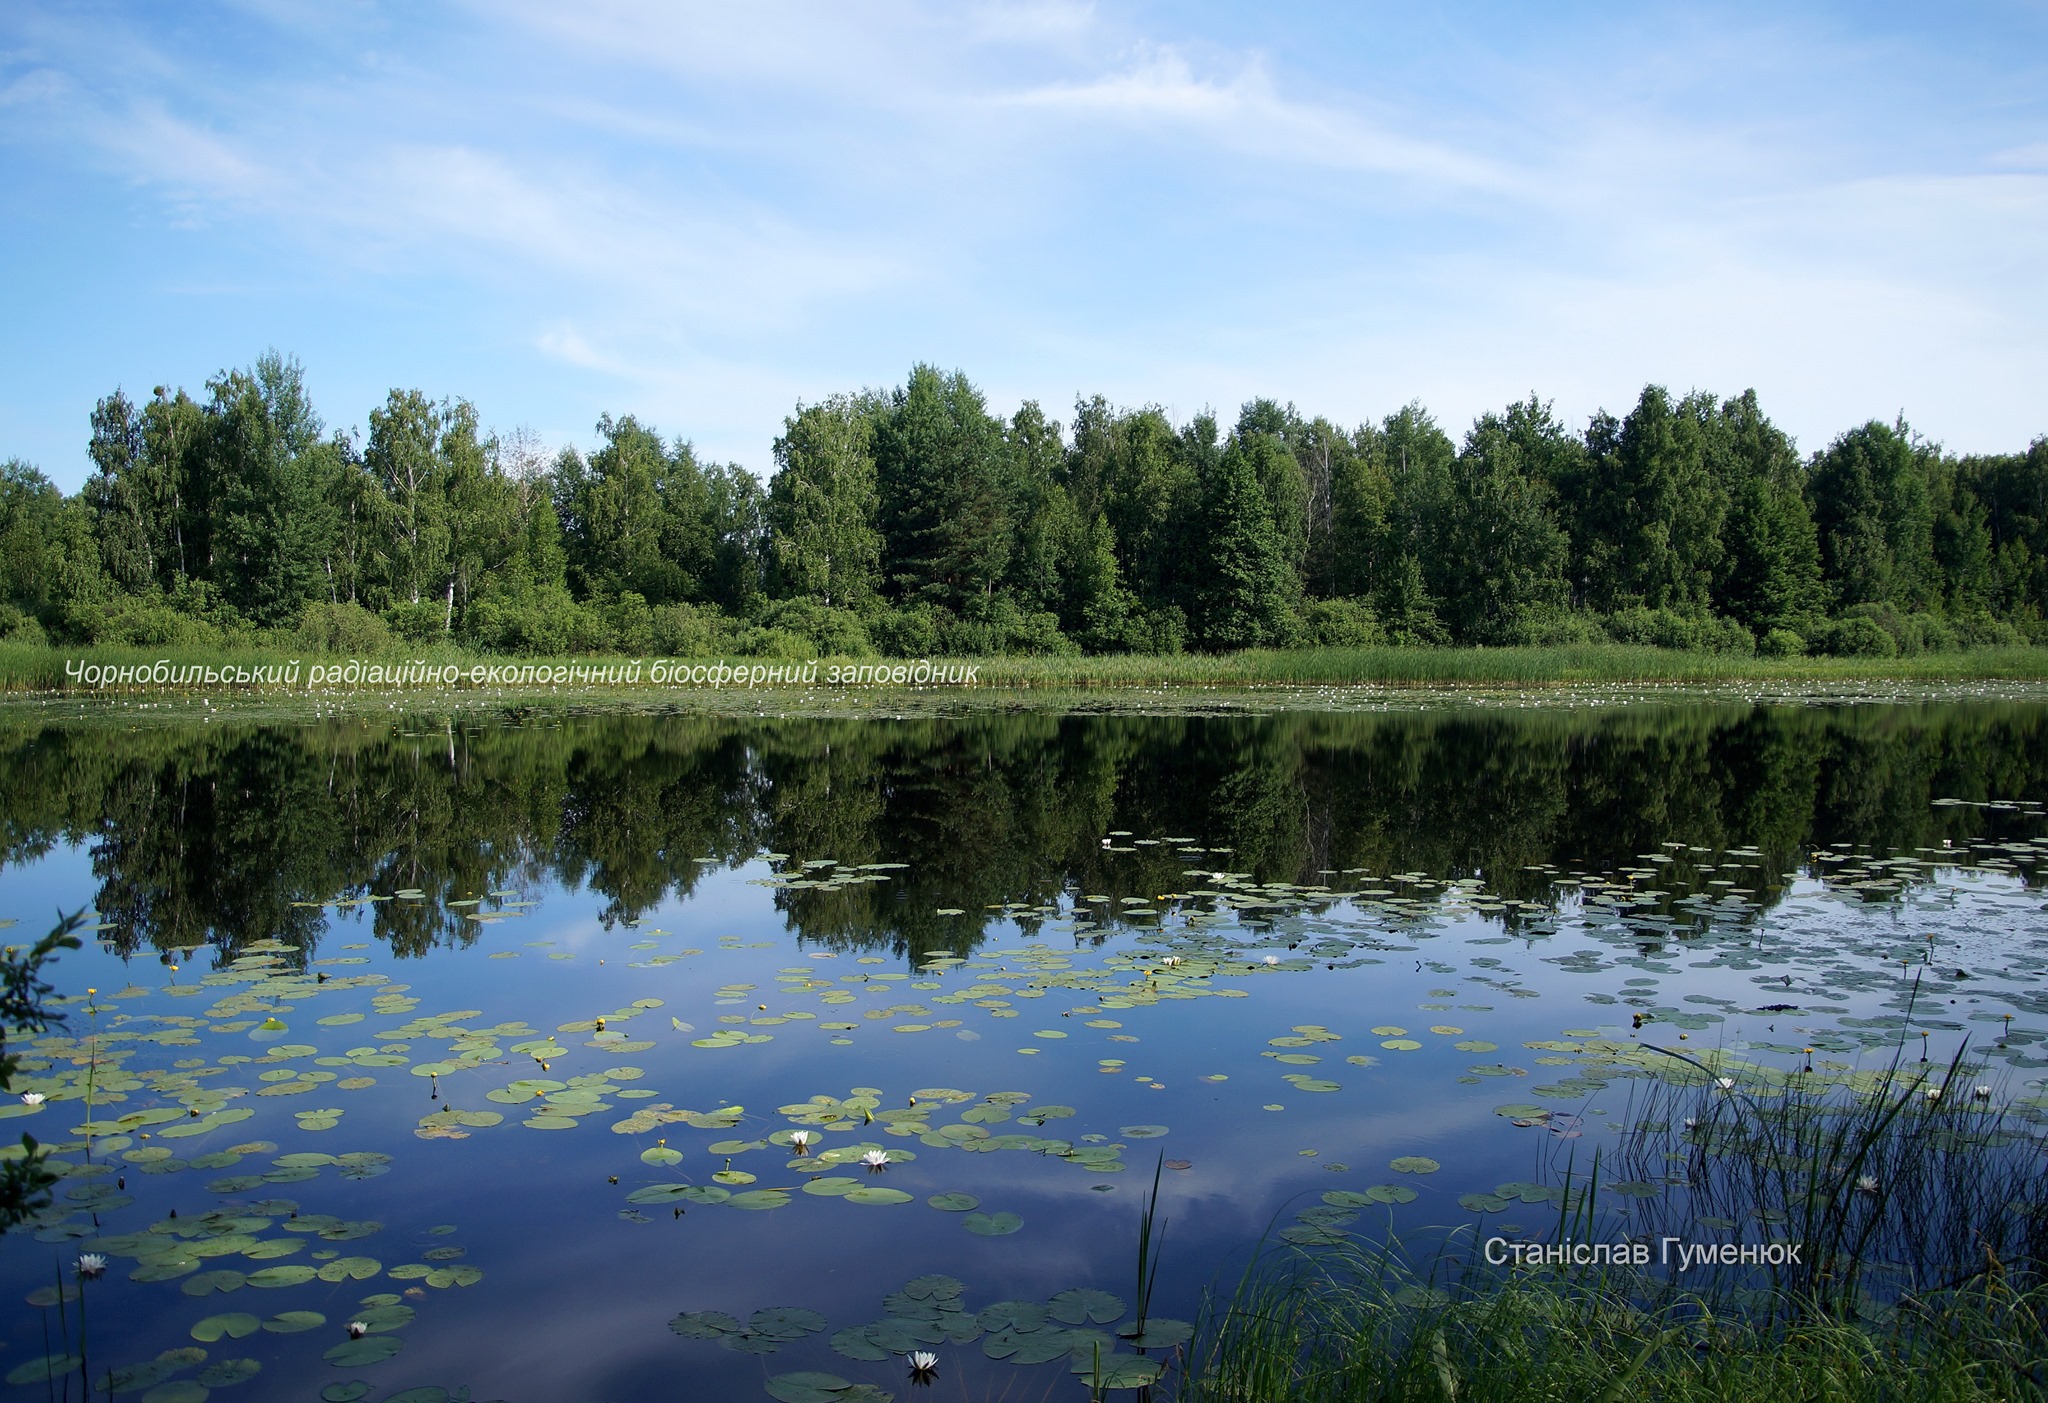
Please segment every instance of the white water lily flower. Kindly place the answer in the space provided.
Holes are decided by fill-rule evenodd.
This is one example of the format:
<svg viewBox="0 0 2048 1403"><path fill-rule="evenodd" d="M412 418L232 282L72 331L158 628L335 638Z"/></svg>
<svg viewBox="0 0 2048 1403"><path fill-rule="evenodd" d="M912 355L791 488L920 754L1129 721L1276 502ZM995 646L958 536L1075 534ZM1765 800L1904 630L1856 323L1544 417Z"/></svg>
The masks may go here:
<svg viewBox="0 0 2048 1403"><path fill-rule="evenodd" d="M1683 1127L1689 1130L1697 1127L1698 1123L1696 1118L1688 1117L1683 1120Z"/></svg>
<svg viewBox="0 0 2048 1403"><path fill-rule="evenodd" d="M33 1107L42 1105L46 1100L45 1093L30 1091L21 1094L20 1099L23 1104Z"/></svg>
<svg viewBox="0 0 2048 1403"><path fill-rule="evenodd" d="M1162 966L1170 968L1178 966L1182 961L1182 957L1170 955L1162 957L1160 962Z"/></svg>
<svg viewBox="0 0 2048 1403"><path fill-rule="evenodd" d="M1984 1101L1991 1099L1992 1089L1989 1085L1979 1085L1974 1088L1973 1094L1977 1100Z"/></svg>
<svg viewBox="0 0 2048 1403"><path fill-rule="evenodd" d="M1715 1085L1719 1089L1725 1091L1731 1090L1736 1086L1735 1078L1724 1076L1716 1079Z"/></svg>
<svg viewBox="0 0 2048 1403"><path fill-rule="evenodd" d="M1266 965L1271 966L1276 965L1280 962L1278 957L1274 955L1269 954L1263 957L1263 961Z"/></svg>
<svg viewBox="0 0 2048 1403"><path fill-rule="evenodd" d="M933 1351L912 1351L907 1357L913 1376L919 1379L927 1379L935 1372L939 1357Z"/></svg>
<svg viewBox="0 0 2048 1403"><path fill-rule="evenodd" d="M1939 1100L1942 1094L1942 1089L1938 1087L1927 1087L1924 1093L1926 1099L1930 1102L1934 1102Z"/></svg>
<svg viewBox="0 0 2048 1403"><path fill-rule="evenodd" d="M1876 1194L1878 1190L1878 1181L1876 1177L1871 1175L1863 1175L1858 1178L1856 1186L1858 1192L1868 1194Z"/></svg>
<svg viewBox="0 0 2048 1403"><path fill-rule="evenodd" d="M806 1153L812 1138L812 1132L801 1130L791 1132L789 1142L791 1149L800 1154Z"/></svg>
<svg viewBox="0 0 2048 1403"><path fill-rule="evenodd" d="M876 1148L867 1150L861 1157L859 1162L871 1172L879 1172L887 1168L890 1162L888 1150Z"/></svg>
<svg viewBox="0 0 2048 1403"><path fill-rule="evenodd" d="M104 1255L96 1253L84 1253L77 1259L77 1273L82 1278L91 1279L100 1276L107 1268L108 1260Z"/></svg>
<svg viewBox="0 0 2048 1403"><path fill-rule="evenodd" d="M351 1321L347 1326L347 1333L351 1339L360 1339L370 1331L368 1325L361 1321Z"/></svg>

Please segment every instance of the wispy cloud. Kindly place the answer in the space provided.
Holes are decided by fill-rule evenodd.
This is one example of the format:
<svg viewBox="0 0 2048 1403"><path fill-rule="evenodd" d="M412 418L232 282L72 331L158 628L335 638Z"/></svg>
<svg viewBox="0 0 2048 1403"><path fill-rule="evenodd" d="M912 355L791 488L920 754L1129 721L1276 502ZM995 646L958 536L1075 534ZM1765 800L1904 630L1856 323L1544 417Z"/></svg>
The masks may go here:
<svg viewBox="0 0 2048 1403"><path fill-rule="evenodd" d="M1445 14L1300 10L1177 16L1104 0L676 5L663 0L477 0L444 10L233 0L175 24L111 0L77 7L31 0L0 18L0 162L49 196L3 240L78 365L136 354L135 325L162 325L151 353L181 357L197 289L228 289L256 340L344 361L348 384L435 373L505 422L588 423L599 409L638 410L756 467L794 400L893 378L919 357L957 364L1001 394L1063 404L1079 389L1194 408L1272 392L1353 421L1424 395L1450 423L1533 387L1576 409L1618 402L1648 378L1767 390L1767 406L1811 444L1865 400L1899 401L1939 436L1980 447L2025 440L2048 356L2034 329L2048 311L2048 100L2023 72L2048 24L2011 14L2006 34L1929 35L1890 11L1525 12L1511 5ZM46 354L17 378L65 418L29 432L74 458L88 392L50 380ZM18 436L42 409L0 406L0 428ZM87 263L87 240L118 240L121 263ZM88 311L118 290L121 317Z"/></svg>

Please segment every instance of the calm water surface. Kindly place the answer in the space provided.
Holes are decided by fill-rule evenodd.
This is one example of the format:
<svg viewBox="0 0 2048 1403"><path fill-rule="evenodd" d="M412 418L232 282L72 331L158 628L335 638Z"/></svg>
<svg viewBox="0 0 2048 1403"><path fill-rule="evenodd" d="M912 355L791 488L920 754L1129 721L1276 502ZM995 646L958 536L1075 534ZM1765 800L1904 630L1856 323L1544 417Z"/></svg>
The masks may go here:
<svg viewBox="0 0 2048 1403"><path fill-rule="evenodd" d="M909 1393L905 1350L941 1355L935 1396L1083 1398L1068 1353L1123 1352L1140 1213L1157 1170L1168 1235L1152 1315L1182 1321L1260 1237L1544 1226L1547 1209L1490 1191L1554 1180L1563 1161L1611 1138L1663 1044L1745 1068L1880 1065L1902 1040L1942 1062L1967 1038L2004 1103L2037 1115L2048 1028L2048 931L2038 886L2048 794L2048 704L1965 700L1844 706L1687 701L1524 709L1446 705L1399 713L1136 716L993 713L888 721L518 711L254 722L0 716L0 913L20 940L85 907L94 930L53 972L66 1023L33 1042L4 1126L55 1145L68 1170L50 1212L0 1245L0 1374L65 1351L85 1309L91 1369L145 1399L487 1399L862 1398ZM58 1292L84 1251L111 1259L103 1278Z"/></svg>

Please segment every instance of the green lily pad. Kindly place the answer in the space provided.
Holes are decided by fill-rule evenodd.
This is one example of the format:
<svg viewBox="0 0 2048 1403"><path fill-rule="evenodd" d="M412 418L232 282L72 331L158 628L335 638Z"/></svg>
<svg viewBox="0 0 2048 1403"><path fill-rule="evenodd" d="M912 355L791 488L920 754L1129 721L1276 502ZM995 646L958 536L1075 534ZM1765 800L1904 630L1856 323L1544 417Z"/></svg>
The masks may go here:
<svg viewBox="0 0 2048 1403"><path fill-rule="evenodd" d="M973 1195L959 1192L949 1192L929 1196L927 1201L931 1206L946 1212L967 1212L978 1207L981 1200Z"/></svg>
<svg viewBox="0 0 2048 1403"><path fill-rule="evenodd" d="M18 1385L49 1381L76 1371L82 1362L78 1355L66 1352L48 1355L28 1361L13 1368L5 1377L7 1384Z"/></svg>
<svg viewBox="0 0 2048 1403"><path fill-rule="evenodd" d="M263 1323L262 1328L268 1332L284 1334L298 1333L317 1328L325 1324L327 1318L319 1312L308 1310L293 1310L279 1313Z"/></svg>
<svg viewBox="0 0 2048 1403"><path fill-rule="evenodd" d="M194 1324L190 1330L191 1337L204 1343L212 1343L224 1338L241 1338L256 1332L262 1323L257 1316L243 1312L229 1312L207 1317Z"/></svg>
<svg viewBox="0 0 2048 1403"><path fill-rule="evenodd" d="M392 1334L369 1334L360 1338L344 1341L328 1349L323 1356L328 1362L338 1367L362 1367L390 1359L403 1349L405 1342L402 1337Z"/></svg>
<svg viewBox="0 0 2048 1403"><path fill-rule="evenodd" d="M681 1313L671 1319L668 1327L679 1336L692 1339L717 1339L729 1334L737 1334L744 1328L736 1318L722 1312L706 1310Z"/></svg>
<svg viewBox="0 0 2048 1403"><path fill-rule="evenodd" d="M1415 1174L1427 1174L1437 1172L1441 1167L1439 1162L1429 1157L1412 1155L1399 1157L1391 1161L1389 1167L1396 1172Z"/></svg>
<svg viewBox="0 0 2048 1403"><path fill-rule="evenodd" d="M827 1373L807 1371L773 1376L766 1381L765 1387L768 1394L782 1403L833 1403L837 1397L852 1386L851 1381Z"/></svg>
<svg viewBox="0 0 2048 1403"><path fill-rule="evenodd" d="M1093 1288L1070 1288L1054 1295L1048 1303L1053 1318L1069 1325L1082 1325L1090 1322L1105 1323L1119 1319L1125 1308L1122 1299L1108 1292Z"/></svg>
<svg viewBox="0 0 2048 1403"><path fill-rule="evenodd" d="M969 1232L981 1236L990 1237L1010 1235L1018 1231L1024 1225L1021 1216L1013 1212L1004 1211L995 1213L970 1212L961 1220Z"/></svg>
<svg viewBox="0 0 2048 1403"><path fill-rule="evenodd" d="M790 1195L785 1191L773 1189L746 1191L734 1194L726 1201L730 1207L753 1211L769 1210L787 1206L791 1201Z"/></svg>
<svg viewBox="0 0 2048 1403"><path fill-rule="evenodd" d="M911 1202L915 1195L899 1190L876 1186L852 1189L843 1195L845 1201L867 1205L885 1205Z"/></svg>
<svg viewBox="0 0 2048 1403"><path fill-rule="evenodd" d="M205 1389L230 1386L246 1382L261 1372L262 1365L254 1359L240 1358L216 1361L210 1364L196 1376L195 1383Z"/></svg>

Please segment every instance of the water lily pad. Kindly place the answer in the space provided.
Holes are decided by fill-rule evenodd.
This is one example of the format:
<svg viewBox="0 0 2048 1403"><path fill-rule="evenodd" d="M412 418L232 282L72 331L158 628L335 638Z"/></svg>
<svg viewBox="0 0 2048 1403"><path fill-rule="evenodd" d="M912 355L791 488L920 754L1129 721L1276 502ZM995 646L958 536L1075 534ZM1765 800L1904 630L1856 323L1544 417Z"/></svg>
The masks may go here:
<svg viewBox="0 0 2048 1403"><path fill-rule="evenodd" d="M210 1364L197 1375L194 1382L203 1389L231 1386L245 1382L259 1374L263 1366L257 1361L248 1357L216 1361Z"/></svg>
<svg viewBox="0 0 2048 1403"><path fill-rule="evenodd" d="M1017 1213L1004 1211L992 1213L970 1212L961 1220L969 1232L981 1236L991 1237L1009 1235L1018 1231L1023 1224L1023 1219Z"/></svg>
<svg viewBox="0 0 2048 1403"><path fill-rule="evenodd" d="M46 1355L13 1367L4 1378L8 1384L18 1385L48 1381L76 1371L82 1362L78 1355L66 1352Z"/></svg>
<svg viewBox="0 0 2048 1403"><path fill-rule="evenodd" d="M261 1328L262 1323L257 1316L243 1312L230 1312L207 1317L194 1324L190 1330L191 1337L204 1343L216 1342L224 1337L241 1338L254 1333Z"/></svg>
<svg viewBox="0 0 2048 1403"><path fill-rule="evenodd" d="M1101 1390L1118 1390L1144 1388L1155 1381L1164 1369L1161 1363L1137 1355L1105 1352L1100 1355L1087 1358L1076 1357L1075 1371L1090 1388Z"/></svg>
<svg viewBox="0 0 2048 1403"><path fill-rule="evenodd" d="M967 1212L980 1206L980 1199L970 1194L959 1192L949 1192L929 1196L927 1201L931 1206L945 1212Z"/></svg>
<svg viewBox="0 0 2048 1403"><path fill-rule="evenodd" d="M900 1190L876 1186L855 1188L843 1195L846 1201L868 1205L885 1205L905 1203L913 1200L914 1195Z"/></svg>
<svg viewBox="0 0 2048 1403"><path fill-rule="evenodd" d="M752 1211L770 1210L787 1206L791 1201L790 1193L775 1189L745 1191L732 1195L727 1201L728 1205L734 1208Z"/></svg>
<svg viewBox="0 0 2048 1403"><path fill-rule="evenodd" d="M783 1340L794 1340L823 1330L827 1323L825 1317L807 1309L788 1307L758 1309L748 1320L747 1329L751 1332L765 1337Z"/></svg>
<svg viewBox="0 0 2048 1403"><path fill-rule="evenodd" d="M1090 1322L1105 1323L1119 1319L1125 1308L1122 1299L1108 1292L1093 1288L1070 1288L1053 1295L1048 1304L1053 1318L1069 1325L1082 1325Z"/></svg>
<svg viewBox="0 0 2048 1403"><path fill-rule="evenodd" d="M1399 1157L1391 1161L1389 1167L1396 1172L1415 1174L1427 1174L1437 1172L1441 1167L1439 1162L1429 1157L1412 1155Z"/></svg>
<svg viewBox="0 0 2048 1403"><path fill-rule="evenodd" d="M404 1348L405 1342L403 1338L394 1334L373 1334L345 1341L326 1350L323 1357L330 1363L338 1367L363 1367L390 1359Z"/></svg>
<svg viewBox="0 0 2048 1403"><path fill-rule="evenodd" d="M326 1317L319 1312L308 1310L283 1311L263 1322L262 1328L267 1332L285 1334L298 1333L317 1328L326 1323Z"/></svg>
<svg viewBox="0 0 2048 1403"><path fill-rule="evenodd" d="M671 1319L668 1326L676 1335L692 1339L717 1339L729 1334L736 1334L744 1328L736 1318L719 1311L706 1310L681 1313Z"/></svg>
<svg viewBox="0 0 2048 1403"><path fill-rule="evenodd" d="M765 1383L767 1394L783 1403L833 1403L846 1390L852 1387L851 1382L836 1375L820 1372L806 1371L772 1376Z"/></svg>

